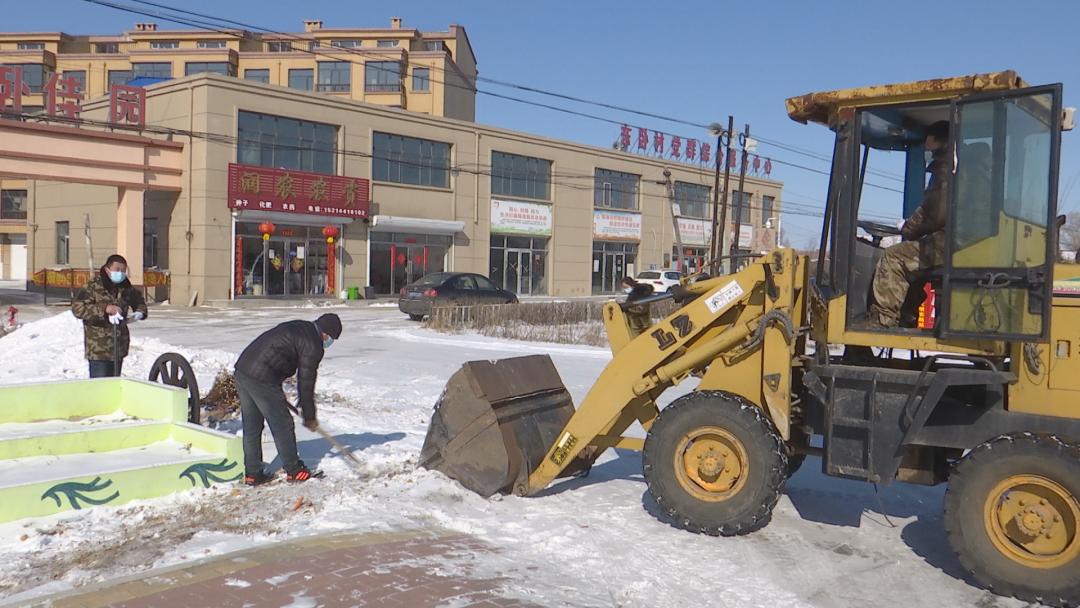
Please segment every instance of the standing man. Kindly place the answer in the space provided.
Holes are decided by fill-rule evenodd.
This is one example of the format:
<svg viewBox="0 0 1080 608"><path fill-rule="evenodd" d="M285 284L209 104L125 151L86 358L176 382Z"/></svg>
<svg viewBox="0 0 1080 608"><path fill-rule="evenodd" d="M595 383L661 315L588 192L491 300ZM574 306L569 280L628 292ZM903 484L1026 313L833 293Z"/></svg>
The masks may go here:
<svg viewBox="0 0 1080 608"><path fill-rule="evenodd" d="M901 309L910 285L909 275L919 270L942 264L944 256L944 230L946 219L946 185L950 170L947 154L950 128L948 121L938 121L927 127L924 150L932 156L925 172L931 173L921 204L902 226L901 231L904 241L887 248L878 262L872 284L873 303L870 308L869 323L871 328L885 329L899 326Z"/></svg>
<svg viewBox="0 0 1080 608"><path fill-rule="evenodd" d="M123 358L128 354L130 338L127 322L137 321L147 317L147 306L141 293L131 285L127 277L127 261L122 255L112 254L96 275L78 292L72 302L72 311L75 317L83 321L85 358L89 361L89 378L120 376Z"/></svg>
<svg viewBox="0 0 1080 608"><path fill-rule="evenodd" d="M312 478L312 473L300 459L297 450L294 422L281 383L290 376L297 375L298 403L304 426L310 430L318 429L314 393L318 367L327 348L341 335L342 327L339 317L331 313L320 316L315 322L296 320L282 323L260 335L241 353L235 368L235 379L241 406L245 463L244 484L256 486L273 478L264 468L261 439L264 421L269 426L288 481L301 482Z"/></svg>

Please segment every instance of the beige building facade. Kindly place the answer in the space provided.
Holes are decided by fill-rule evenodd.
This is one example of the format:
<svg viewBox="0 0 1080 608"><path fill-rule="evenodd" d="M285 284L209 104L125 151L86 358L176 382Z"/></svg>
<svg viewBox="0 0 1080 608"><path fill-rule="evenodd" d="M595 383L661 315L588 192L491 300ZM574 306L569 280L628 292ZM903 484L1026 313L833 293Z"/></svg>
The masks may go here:
<svg viewBox="0 0 1080 608"><path fill-rule="evenodd" d="M351 286L375 296L396 296L401 287L427 273L445 270L475 272L520 295L580 296L616 292L621 276L679 264L665 169L670 171L684 253L690 270L699 266L707 252L713 181L712 167L685 164L366 103L216 75L197 75L151 85L147 90L146 123L157 135L185 145L181 191L145 193L141 234L143 266L168 270L172 280L167 296L177 303L260 297L304 298L337 296ZM26 205L29 269L58 265L61 246L67 264L86 267L89 241L97 253L115 249L118 233L115 190L99 186L38 180L29 183ZM284 213L230 205L228 183L229 164L308 172L370 180L370 210L365 218L346 218L314 213ZM740 245L747 251L762 252L776 245L782 183L748 176L743 194L732 198L745 203ZM108 104L100 99L84 106L84 118L103 118ZM328 244L323 228L336 228L334 243ZM260 226L270 222L276 227L264 240Z"/></svg>

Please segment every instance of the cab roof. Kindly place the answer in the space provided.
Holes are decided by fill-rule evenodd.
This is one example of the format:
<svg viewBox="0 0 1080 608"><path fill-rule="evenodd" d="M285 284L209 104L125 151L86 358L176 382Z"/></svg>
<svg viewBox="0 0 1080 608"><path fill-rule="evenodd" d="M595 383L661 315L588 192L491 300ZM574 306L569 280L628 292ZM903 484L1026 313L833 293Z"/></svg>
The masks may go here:
<svg viewBox="0 0 1080 608"><path fill-rule="evenodd" d="M920 101L948 100L982 92L1017 89L1028 86L1014 70L1009 70L962 76L925 80L894 84L877 85L806 94L786 99L786 109L790 118L801 123L814 122L829 126L835 123L835 118L839 109L847 107L858 107Z"/></svg>

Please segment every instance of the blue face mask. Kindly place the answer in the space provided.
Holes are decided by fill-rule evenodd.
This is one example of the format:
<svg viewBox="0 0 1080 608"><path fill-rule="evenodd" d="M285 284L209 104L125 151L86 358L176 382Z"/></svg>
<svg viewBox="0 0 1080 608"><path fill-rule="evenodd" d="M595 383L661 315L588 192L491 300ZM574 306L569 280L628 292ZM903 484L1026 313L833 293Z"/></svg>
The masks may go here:
<svg viewBox="0 0 1080 608"><path fill-rule="evenodd" d="M116 284L122 283L126 279L126 274L122 271L110 271L109 276L111 281Z"/></svg>
<svg viewBox="0 0 1080 608"><path fill-rule="evenodd" d="M334 342L333 338L327 335L323 341L323 343L324 349L328 349Z"/></svg>

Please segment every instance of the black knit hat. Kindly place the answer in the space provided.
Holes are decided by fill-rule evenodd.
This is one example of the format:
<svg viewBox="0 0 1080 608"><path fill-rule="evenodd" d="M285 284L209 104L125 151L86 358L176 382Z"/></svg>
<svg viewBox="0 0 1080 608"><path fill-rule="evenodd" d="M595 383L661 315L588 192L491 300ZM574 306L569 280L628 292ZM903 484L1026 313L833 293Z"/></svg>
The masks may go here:
<svg viewBox="0 0 1080 608"><path fill-rule="evenodd" d="M342 331L342 326L340 318L335 313L328 313L319 317L315 322L320 331L328 335L336 341L340 336Z"/></svg>

